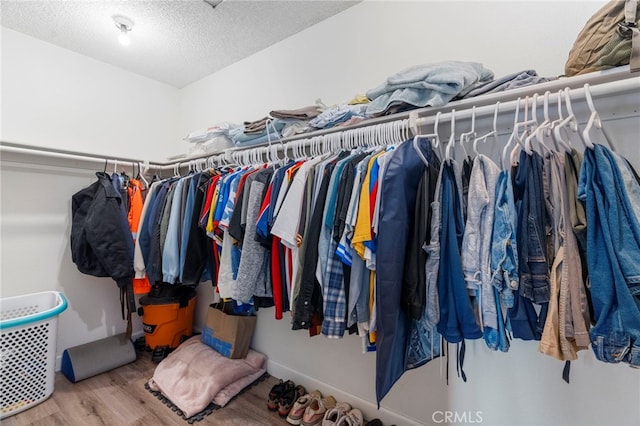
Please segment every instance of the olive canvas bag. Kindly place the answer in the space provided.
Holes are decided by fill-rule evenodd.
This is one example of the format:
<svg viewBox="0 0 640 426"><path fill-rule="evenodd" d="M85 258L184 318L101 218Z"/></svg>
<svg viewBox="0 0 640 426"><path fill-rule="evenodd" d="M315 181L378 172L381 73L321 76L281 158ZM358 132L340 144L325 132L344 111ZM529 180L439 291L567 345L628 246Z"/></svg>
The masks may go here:
<svg viewBox="0 0 640 426"><path fill-rule="evenodd" d="M565 75L571 76L615 67L630 64L631 71L640 71L640 32L638 28L640 21L640 2L636 0L619 0L609 2L591 17L579 34L570 51L565 67Z"/></svg>

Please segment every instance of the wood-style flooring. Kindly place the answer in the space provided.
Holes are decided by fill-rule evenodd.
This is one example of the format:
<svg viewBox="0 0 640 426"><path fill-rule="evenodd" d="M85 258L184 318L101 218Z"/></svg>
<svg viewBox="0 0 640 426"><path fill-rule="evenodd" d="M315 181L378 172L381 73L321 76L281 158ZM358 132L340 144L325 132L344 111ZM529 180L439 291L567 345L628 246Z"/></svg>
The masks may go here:
<svg viewBox="0 0 640 426"><path fill-rule="evenodd" d="M103 374L72 384L60 373L56 373L55 390L47 400L25 411L2 420L2 426L33 425L107 425L111 426L128 425L171 425L188 426L187 422L145 389L144 385L153 374L156 364L152 362L148 353L139 353L137 361ZM273 377L269 377L236 397L223 408L217 410L194 425L238 426L289 425L286 421L266 408L267 397L271 387L279 381Z"/></svg>

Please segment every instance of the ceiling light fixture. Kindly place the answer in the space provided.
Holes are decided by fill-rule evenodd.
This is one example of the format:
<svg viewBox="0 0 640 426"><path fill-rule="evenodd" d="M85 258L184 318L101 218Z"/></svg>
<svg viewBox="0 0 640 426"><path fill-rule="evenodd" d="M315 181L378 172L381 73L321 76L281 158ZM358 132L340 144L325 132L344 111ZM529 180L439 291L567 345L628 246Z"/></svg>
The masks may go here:
<svg viewBox="0 0 640 426"><path fill-rule="evenodd" d="M131 41L127 33L132 30L134 24L132 20L126 17L119 15L117 15L112 17L116 26L120 31L120 35L117 37L121 45L128 46L131 42Z"/></svg>

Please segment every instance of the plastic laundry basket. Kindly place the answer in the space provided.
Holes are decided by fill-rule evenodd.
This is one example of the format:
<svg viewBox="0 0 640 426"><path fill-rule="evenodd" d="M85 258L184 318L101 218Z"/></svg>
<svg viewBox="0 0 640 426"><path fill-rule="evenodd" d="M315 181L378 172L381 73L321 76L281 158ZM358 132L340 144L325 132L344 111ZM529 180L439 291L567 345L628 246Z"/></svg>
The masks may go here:
<svg viewBox="0 0 640 426"><path fill-rule="evenodd" d="M56 349L57 316L67 308L67 301L62 293L53 291L0 299L0 330L1 334L0 373L0 419L19 413L47 399L54 391L54 380Z"/></svg>

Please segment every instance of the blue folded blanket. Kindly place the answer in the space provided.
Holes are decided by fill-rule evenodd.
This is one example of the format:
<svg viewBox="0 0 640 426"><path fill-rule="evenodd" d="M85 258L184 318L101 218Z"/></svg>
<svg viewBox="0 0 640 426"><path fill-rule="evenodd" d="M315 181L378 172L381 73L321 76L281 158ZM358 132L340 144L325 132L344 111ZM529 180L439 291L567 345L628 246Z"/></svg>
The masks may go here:
<svg viewBox="0 0 640 426"><path fill-rule="evenodd" d="M267 143L269 139L273 142L278 140L281 135L282 130L288 122L278 119L274 119L265 129L258 133L245 134L242 127L237 127L230 130L229 135L234 144L244 146L251 145L255 145Z"/></svg>
<svg viewBox="0 0 640 426"><path fill-rule="evenodd" d="M415 66L404 70L387 78L385 82L373 89L369 90L366 94L371 101L367 107L367 115L380 114L393 104L405 103L420 107L430 106L435 107L444 105L457 96L463 96L479 84L483 84L493 79L494 75L492 71L485 68L482 64L473 62L448 61L439 63Z"/></svg>

